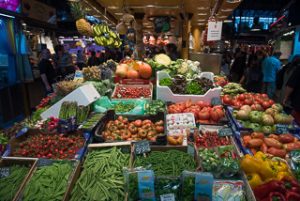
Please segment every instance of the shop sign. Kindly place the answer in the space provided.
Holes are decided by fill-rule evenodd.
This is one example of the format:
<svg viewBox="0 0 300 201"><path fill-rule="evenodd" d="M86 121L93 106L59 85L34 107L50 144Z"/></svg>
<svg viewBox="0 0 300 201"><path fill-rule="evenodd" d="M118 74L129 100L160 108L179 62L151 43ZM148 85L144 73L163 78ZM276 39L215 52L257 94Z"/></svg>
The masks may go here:
<svg viewBox="0 0 300 201"><path fill-rule="evenodd" d="M214 21L210 21L209 23L208 21L208 26L207 41L214 41L221 40L222 32L222 22Z"/></svg>

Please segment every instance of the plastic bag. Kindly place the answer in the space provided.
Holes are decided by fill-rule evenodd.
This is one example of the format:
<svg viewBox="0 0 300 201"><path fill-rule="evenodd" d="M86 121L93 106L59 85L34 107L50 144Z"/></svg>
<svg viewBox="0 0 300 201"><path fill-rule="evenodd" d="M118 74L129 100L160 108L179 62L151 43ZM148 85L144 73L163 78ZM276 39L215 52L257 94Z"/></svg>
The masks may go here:
<svg viewBox="0 0 300 201"><path fill-rule="evenodd" d="M230 201L244 201L246 200L243 188L244 184L243 181L239 180L235 181L231 180L216 180L214 181L213 194L213 201L225 201L223 200Z"/></svg>
<svg viewBox="0 0 300 201"><path fill-rule="evenodd" d="M155 191L156 201L166 200L167 198L170 200L179 200L180 186L180 179L177 177L173 177L161 176L155 178Z"/></svg>

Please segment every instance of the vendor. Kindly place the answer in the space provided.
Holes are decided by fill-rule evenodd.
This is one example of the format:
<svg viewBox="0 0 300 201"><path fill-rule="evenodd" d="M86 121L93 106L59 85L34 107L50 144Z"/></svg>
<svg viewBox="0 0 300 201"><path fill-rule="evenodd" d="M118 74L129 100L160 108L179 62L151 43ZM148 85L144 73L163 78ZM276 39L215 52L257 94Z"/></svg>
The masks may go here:
<svg viewBox="0 0 300 201"><path fill-rule="evenodd" d="M47 94L51 93L53 92L52 88L52 84L54 83L56 77L56 73L54 68L49 59L50 59L51 55L49 49L43 49L41 53L41 59L38 65L40 71L40 75L43 83L45 87L46 93Z"/></svg>

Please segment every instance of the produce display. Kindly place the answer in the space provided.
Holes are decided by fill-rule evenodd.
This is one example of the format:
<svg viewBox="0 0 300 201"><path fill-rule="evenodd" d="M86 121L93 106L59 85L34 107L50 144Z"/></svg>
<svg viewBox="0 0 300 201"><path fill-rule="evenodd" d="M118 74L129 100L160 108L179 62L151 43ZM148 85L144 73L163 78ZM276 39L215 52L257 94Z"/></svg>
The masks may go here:
<svg viewBox="0 0 300 201"><path fill-rule="evenodd" d="M97 91L101 96L110 96L112 93L114 88L114 84L109 80L107 79L105 79L101 81L89 81L82 84L89 84L89 83L93 84L93 85Z"/></svg>
<svg viewBox="0 0 300 201"><path fill-rule="evenodd" d="M146 139L152 141L156 141L157 136L165 134L164 133L164 122L161 120L154 122L150 120L142 120L138 119L134 121L128 121L128 119L121 116L119 116L116 120L112 120L110 121L106 124L105 129L102 133L102 135L105 140L106 141L125 140L129 141L134 140L141 140Z"/></svg>
<svg viewBox="0 0 300 201"><path fill-rule="evenodd" d="M278 157L285 158L289 152L295 150L299 150L300 148L300 143L299 139L295 137L291 134L282 134L278 135L272 134L266 136L262 133L258 132L254 132L248 135L243 135L242 140L244 148L245 147L250 149L254 155L257 151L261 151L266 154L269 154L273 156Z"/></svg>
<svg viewBox="0 0 300 201"><path fill-rule="evenodd" d="M72 173L73 167L72 163L67 161L57 161L50 165L42 166L38 167L29 180L25 187L23 194L22 200L26 201L45 200L62 200L63 197L66 191L70 174Z"/></svg>
<svg viewBox="0 0 300 201"><path fill-rule="evenodd" d="M299 183L300 181L300 150L294 150L296 151L291 151L289 155L291 160L290 161L290 165L292 170L295 177L298 181Z"/></svg>
<svg viewBox="0 0 300 201"><path fill-rule="evenodd" d="M222 94L224 95L228 94L229 95L235 95L244 93L247 91L239 84L230 82L228 83L223 87Z"/></svg>
<svg viewBox="0 0 300 201"><path fill-rule="evenodd" d="M196 162L194 161L194 157L184 152L176 150L169 150L164 152L162 151L153 151L146 157L141 156L137 156L134 162L134 167L151 167L151 168L157 176L179 176L183 170L195 171L196 167Z"/></svg>
<svg viewBox="0 0 300 201"><path fill-rule="evenodd" d="M203 149L199 149L199 156L202 169L205 172L212 172L214 176L214 178L231 178L237 174L239 174L238 173L240 169L239 165L239 161L237 158L237 154L233 152L233 147L231 146L227 146L223 147L219 147L215 150L205 148Z"/></svg>
<svg viewBox="0 0 300 201"><path fill-rule="evenodd" d="M209 79L204 77L200 78L195 78L191 80L186 79L185 77L180 75L177 75L172 78L164 78L159 81L160 86L168 86L174 94L185 94L202 95L206 93L209 89L214 88L214 86L213 82Z"/></svg>
<svg viewBox="0 0 300 201"><path fill-rule="evenodd" d="M125 193L124 192L124 180L122 171L124 167L129 167L129 154L122 153L120 149L114 147L114 148L99 150L94 150L88 153L85 161L83 165L83 169L77 181L75 186L72 191L71 196L71 201L96 200L100 198L103 200L124 200Z"/></svg>
<svg viewBox="0 0 300 201"><path fill-rule="evenodd" d="M115 89L115 91L112 96L112 98L117 99L127 99L146 98L150 98L151 100L152 93L151 89L149 85L141 86L137 86L127 85L129 86L123 85L117 85Z"/></svg>
<svg viewBox="0 0 300 201"><path fill-rule="evenodd" d="M90 130L92 130L96 125L102 118L105 115L100 113L99 113L95 113L93 114L82 124L81 129Z"/></svg>
<svg viewBox="0 0 300 201"><path fill-rule="evenodd" d="M23 157L40 158L63 159L73 159L78 151L84 146L85 140L82 136L78 134L74 135L52 134L32 134L25 138L23 142L16 144L16 146L12 152L12 156Z"/></svg>
<svg viewBox="0 0 300 201"><path fill-rule="evenodd" d="M62 103L59 114L59 118L62 119L66 119L64 120L74 117L76 117L77 109L77 102L74 102L66 101Z"/></svg>
<svg viewBox="0 0 300 201"><path fill-rule="evenodd" d="M130 60L125 60L119 64L116 68L116 75L122 78L135 79L141 78L144 79L149 79L152 75L152 67L148 64L144 62L140 61Z"/></svg>
<svg viewBox="0 0 300 201"><path fill-rule="evenodd" d="M86 67L82 69L83 79L86 81L100 81L101 79L101 72L100 68L96 66L91 66L93 67Z"/></svg>
<svg viewBox="0 0 300 201"><path fill-rule="evenodd" d="M230 137L228 136L226 136L222 137L218 135L217 131L203 131L201 130L199 135L196 136L195 141L197 147L211 148L214 147L226 145L230 145L231 143Z"/></svg>
<svg viewBox="0 0 300 201"><path fill-rule="evenodd" d="M55 84L55 91L57 95L58 96L63 97L67 95L78 87L79 87L81 83L79 81L75 81L71 80L70 81L66 80L62 81L61 81Z"/></svg>
<svg viewBox="0 0 300 201"><path fill-rule="evenodd" d="M134 109L137 106L133 103L128 103L121 102L117 103L115 106L114 104L114 109L116 113L126 113Z"/></svg>
<svg viewBox="0 0 300 201"><path fill-rule="evenodd" d="M214 76L214 83L216 86L220 86L223 87L227 85L228 83L228 81L226 77L220 76Z"/></svg>
<svg viewBox="0 0 300 201"><path fill-rule="evenodd" d="M165 112L166 110L166 106L164 101L160 100L153 100L149 101L149 102L145 104L145 114L148 115L155 115L159 112Z"/></svg>
<svg viewBox="0 0 300 201"><path fill-rule="evenodd" d="M193 113L195 117L197 123L210 124L216 124L220 122L225 116L225 113L222 106L213 106L213 107L209 104L202 101L198 101L197 103L192 103L189 99L188 101L179 103L172 104L168 106L168 112L169 114L178 113Z"/></svg>
<svg viewBox="0 0 300 201"><path fill-rule="evenodd" d="M3 201L12 201L15 196L15 195L19 189L19 188L24 180L30 169L29 167L17 165L12 165L14 166L6 167L1 167L2 170L4 168L8 170L9 174L8 176L4 176L0 175L0 200Z"/></svg>

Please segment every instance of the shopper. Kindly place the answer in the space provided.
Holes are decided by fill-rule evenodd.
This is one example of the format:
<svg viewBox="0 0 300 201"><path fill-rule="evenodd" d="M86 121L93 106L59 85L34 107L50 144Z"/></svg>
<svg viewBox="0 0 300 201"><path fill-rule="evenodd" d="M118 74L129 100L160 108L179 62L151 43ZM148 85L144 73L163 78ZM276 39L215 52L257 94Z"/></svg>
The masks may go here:
<svg viewBox="0 0 300 201"><path fill-rule="evenodd" d="M241 79L243 75L244 71L246 67L246 60L245 53L244 53L238 48L237 47L235 54L235 59L231 67L230 72L230 80L233 82L239 82Z"/></svg>
<svg viewBox="0 0 300 201"><path fill-rule="evenodd" d="M276 84L276 88L279 92L279 100L277 101L282 103L284 99L286 87L288 81L300 64L300 55L295 55L291 57L291 61L278 71L277 75ZM286 113L291 113L292 109L291 101L289 100L290 99L286 100L284 105L284 109Z"/></svg>
<svg viewBox="0 0 300 201"><path fill-rule="evenodd" d="M43 49L41 53L41 59L38 65L40 71L40 75L46 91L46 94L52 93L53 92L52 85L55 82L56 74L55 70L49 59L50 59L51 55L49 49Z"/></svg>
<svg viewBox="0 0 300 201"><path fill-rule="evenodd" d="M170 60L176 61L179 57L177 50L177 46L175 44L171 43L170 43L166 45L165 51L167 55L172 59Z"/></svg>
<svg viewBox="0 0 300 201"><path fill-rule="evenodd" d="M83 50L79 50L78 49L77 54L76 62L79 69L82 70L83 66L84 68L86 64L86 58L82 51Z"/></svg>
<svg viewBox="0 0 300 201"><path fill-rule="evenodd" d="M278 58L279 58L281 54L280 52L276 52L271 56L269 56L264 59L262 63L263 79L263 92L266 93L269 97L269 98L273 99L275 94L276 86L276 75L281 66L281 63Z"/></svg>
<svg viewBox="0 0 300 201"><path fill-rule="evenodd" d="M92 50L90 58L88 60L88 66L90 67L95 66L99 66L100 65L100 61L99 58L96 57L96 53L97 52L93 51Z"/></svg>
<svg viewBox="0 0 300 201"><path fill-rule="evenodd" d="M290 100L291 102L292 110L292 114L294 117L297 123L300 124L300 78L300 65L298 64L295 68L295 69L293 73L289 79L285 88L285 93L284 97L283 102L284 105L288 105L288 101Z"/></svg>
<svg viewBox="0 0 300 201"><path fill-rule="evenodd" d="M72 56L67 52L65 51L63 46L62 45L58 45L55 49L56 53L55 57L55 61L57 69L60 75L64 78L68 75L70 74L74 74L75 72L75 68L73 64Z"/></svg>
<svg viewBox="0 0 300 201"><path fill-rule="evenodd" d="M256 55L254 56L253 56L249 64L249 67L244 71L244 75L242 77L240 81L240 83L244 85L245 89L249 92L258 93L261 91L262 81L263 76L259 61Z"/></svg>

